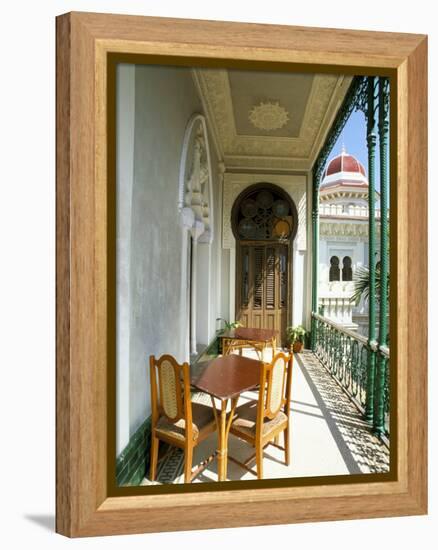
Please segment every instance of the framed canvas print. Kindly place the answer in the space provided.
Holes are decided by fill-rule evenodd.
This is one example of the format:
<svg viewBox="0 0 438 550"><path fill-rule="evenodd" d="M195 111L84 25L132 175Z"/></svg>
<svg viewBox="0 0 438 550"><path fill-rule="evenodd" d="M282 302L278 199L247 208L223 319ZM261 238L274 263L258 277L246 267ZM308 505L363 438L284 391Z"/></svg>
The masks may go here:
<svg viewBox="0 0 438 550"><path fill-rule="evenodd" d="M80 13L70 13L57 17L57 531L69 537L418 514L427 512L426 318L427 100L427 39L418 35Z"/></svg>

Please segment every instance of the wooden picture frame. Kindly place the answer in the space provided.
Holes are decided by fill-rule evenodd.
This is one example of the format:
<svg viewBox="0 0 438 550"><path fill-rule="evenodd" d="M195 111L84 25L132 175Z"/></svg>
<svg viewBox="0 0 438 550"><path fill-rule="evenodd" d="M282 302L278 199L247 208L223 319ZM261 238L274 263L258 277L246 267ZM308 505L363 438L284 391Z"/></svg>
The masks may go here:
<svg viewBox="0 0 438 550"><path fill-rule="evenodd" d="M70 12L57 18L57 418L57 532L72 537L271 524L423 514L427 513L427 96L427 38L421 35L309 28ZM215 491L201 490L189 492L112 495L109 482L108 433L114 428L107 415L109 401L114 396L107 377L107 337L108 323L107 236L113 220L107 207L107 137L115 129L107 125L107 64L109 54L164 56L185 61L226 62L317 71L332 69L345 74L385 74L394 79L397 107L395 124L397 147L395 164L397 179L395 235L390 236L396 247L393 261L396 269L396 325L393 334L397 399L395 474L382 482L372 477L361 483L329 483L324 480L303 486L259 487L241 490L223 488ZM415 326L415 339L409 332Z"/></svg>

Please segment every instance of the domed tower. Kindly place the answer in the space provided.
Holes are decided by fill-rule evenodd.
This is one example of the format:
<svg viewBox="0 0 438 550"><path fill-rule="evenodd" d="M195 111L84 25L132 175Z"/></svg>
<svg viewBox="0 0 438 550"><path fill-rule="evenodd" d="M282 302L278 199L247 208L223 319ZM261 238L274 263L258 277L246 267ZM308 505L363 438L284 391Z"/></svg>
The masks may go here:
<svg viewBox="0 0 438 550"><path fill-rule="evenodd" d="M343 148L340 154L331 159L327 165L320 188L320 201L319 210L320 218L319 297L320 304L324 309L324 315L348 328L361 330L365 322L363 303L356 307L349 301L354 289L354 274L358 266L368 266L368 199L369 187L365 169L358 159L351 155ZM376 192L376 201L379 198ZM376 216L380 215L377 209Z"/></svg>
<svg viewBox="0 0 438 550"><path fill-rule="evenodd" d="M320 214L327 215L366 216L368 203L368 181L366 175L364 166L353 156L347 153L344 147L342 153L331 159L326 168L320 190Z"/></svg>

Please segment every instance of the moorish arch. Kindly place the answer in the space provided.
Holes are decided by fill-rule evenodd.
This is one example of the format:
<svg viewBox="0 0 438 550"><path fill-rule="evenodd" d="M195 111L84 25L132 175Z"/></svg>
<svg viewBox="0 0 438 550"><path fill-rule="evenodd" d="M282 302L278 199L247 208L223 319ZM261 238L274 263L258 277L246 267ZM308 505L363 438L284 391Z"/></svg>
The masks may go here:
<svg viewBox="0 0 438 550"><path fill-rule="evenodd" d="M236 275L235 310L236 318L246 326L257 328L266 328L279 330L283 344L286 336L286 329L291 320L292 304L292 245L298 229L298 215L296 207L288 193L278 186L267 182L261 182L248 187L238 196L233 205L231 213L231 222L233 234L236 241Z"/></svg>
<svg viewBox="0 0 438 550"><path fill-rule="evenodd" d="M190 119L185 130L180 165L178 207L182 229L181 299L181 326L188 328L182 334L185 359L188 360L190 356L198 353L200 348L208 344L211 331L211 295L211 246L214 228L213 210L212 173L208 135L205 117L200 114L195 114Z"/></svg>

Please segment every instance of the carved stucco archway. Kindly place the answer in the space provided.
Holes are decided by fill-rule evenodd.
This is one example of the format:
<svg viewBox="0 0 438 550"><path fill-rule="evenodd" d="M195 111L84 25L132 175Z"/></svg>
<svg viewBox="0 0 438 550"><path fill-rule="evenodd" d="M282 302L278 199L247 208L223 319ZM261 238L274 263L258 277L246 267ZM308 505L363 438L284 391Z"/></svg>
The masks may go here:
<svg viewBox="0 0 438 550"><path fill-rule="evenodd" d="M211 275L211 246L214 230L213 197L212 187L213 183L207 127L205 117L199 113L190 118L186 128L183 142L180 165L178 207L182 229L181 297L182 302L181 315L181 330L186 360L198 351L198 345L207 345L210 331L211 286L209 282Z"/></svg>

